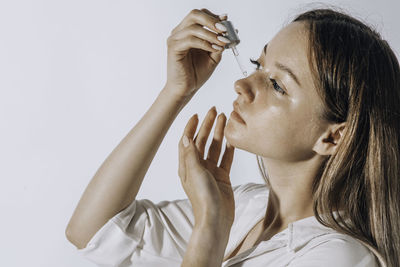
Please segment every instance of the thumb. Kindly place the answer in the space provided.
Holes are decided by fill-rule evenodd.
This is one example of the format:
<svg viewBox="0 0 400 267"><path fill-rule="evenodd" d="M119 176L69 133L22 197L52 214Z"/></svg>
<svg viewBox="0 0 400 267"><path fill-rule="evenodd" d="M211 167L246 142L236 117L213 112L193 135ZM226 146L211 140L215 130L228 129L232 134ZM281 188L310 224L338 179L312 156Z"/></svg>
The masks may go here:
<svg viewBox="0 0 400 267"><path fill-rule="evenodd" d="M186 168L195 169L199 168L200 164L199 155L198 151L192 139L186 137L186 135L184 135L183 140L184 148L184 152L185 162Z"/></svg>
<svg viewBox="0 0 400 267"><path fill-rule="evenodd" d="M222 49L224 50L214 52L210 52L210 56L213 61L214 67L216 67L221 60L223 51L225 51L225 48Z"/></svg>

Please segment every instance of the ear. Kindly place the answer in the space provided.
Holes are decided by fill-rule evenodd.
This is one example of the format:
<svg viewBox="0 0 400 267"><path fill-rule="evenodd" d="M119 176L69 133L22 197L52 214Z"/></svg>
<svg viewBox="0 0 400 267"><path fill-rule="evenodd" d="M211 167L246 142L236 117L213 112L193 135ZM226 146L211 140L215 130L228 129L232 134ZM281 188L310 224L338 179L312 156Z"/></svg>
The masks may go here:
<svg viewBox="0 0 400 267"><path fill-rule="evenodd" d="M346 124L344 121L343 123L335 124L331 124L327 129L318 139L313 148L314 151L320 155L324 155L326 156L331 155L335 153L339 143L340 142L342 141L342 137L344 132L346 128Z"/></svg>

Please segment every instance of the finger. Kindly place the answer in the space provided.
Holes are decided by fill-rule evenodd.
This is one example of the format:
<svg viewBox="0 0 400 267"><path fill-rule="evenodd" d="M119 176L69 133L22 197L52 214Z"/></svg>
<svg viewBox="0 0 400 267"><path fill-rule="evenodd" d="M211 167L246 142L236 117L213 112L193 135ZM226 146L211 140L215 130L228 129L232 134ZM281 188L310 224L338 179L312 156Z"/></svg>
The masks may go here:
<svg viewBox="0 0 400 267"><path fill-rule="evenodd" d="M220 52L224 50L224 47L218 46L220 45L211 44L211 43L207 41L192 35L190 35L186 37L186 38L174 40L169 40L169 42L172 41L176 43L172 45L172 46L176 54L184 53L186 54L189 49L194 48L195 48L211 52L211 53Z"/></svg>
<svg viewBox="0 0 400 267"><path fill-rule="evenodd" d="M218 19L220 17L209 10L205 8L203 8L201 9L200 10L213 17Z"/></svg>
<svg viewBox="0 0 400 267"><path fill-rule="evenodd" d="M231 167L234 156L234 147L227 142L226 141L226 145L225 149L224 154L219 167L223 169L228 173L230 172Z"/></svg>
<svg viewBox="0 0 400 267"><path fill-rule="evenodd" d="M214 133L213 139L208 151L207 159L217 164L220 156L221 148L224 135L224 129L226 121L226 116L222 112L218 117Z"/></svg>
<svg viewBox="0 0 400 267"><path fill-rule="evenodd" d="M220 19L209 14L203 11L197 9L193 9L182 21L180 24L175 27L171 33L171 34L175 34L175 33L180 31L184 28L189 26L193 24L198 24L202 26L205 26L211 30L215 31L216 32L221 33L226 32L216 28L216 23L220 22Z"/></svg>
<svg viewBox="0 0 400 267"><path fill-rule="evenodd" d="M185 177L186 170L185 167L185 161L183 148L182 137L181 139L178 146L179 156L178 173L178 175L181 179Z"/></svg>
<svg viewBox="0 0 400 267"><path fill-rule="evenodd" d="M195 133L197 128L198 122L198 115L196 112L188 121L188 122L185 127L184 130L183 134L187 136L189 139L193 139Z"/></svg>
<svg viewBox="0 0 400 267"><path fill-rule="evenodd" d="M192 170L196 171L197 170L201 170L200 158L199 157L198 151L192 139L188 139L189 144L185 147L184 148L184 155L185 165L185 169L188 170L192 171Z"/></svg>
<svg viewBox="0 0 400 267"><path fill-rule="evenodd" d="M220 62L220 61L222 57L222 52L225 50L223 49L220 50L215 52L210 53L210 57L212 58L214 62ZM205 9L201 9L201 10L210 15L216 18L219 17L217 18L221 21L227 20L227 14L222 14L218 16L207 9L203 8ZM223 33L218 36L225 36L225 34ZM221 47L225 48L225 46L223 46Z"/></svg>
<svg viewBox="0 0 400 267"><path fill-rule="evenodd" d="M200 10L210 15L211 16L215 17L213 18L218 18L220 20L226 20L227 18L227 14L225 13L226 14L217 15L208 10L209 9L204 8Z"/></svg>
<svg viewBox="0 0 400 267"><path fill-rule="evenodd" d="M200 10L214 17L219 19L221 21L227 20L227 14L223 14L219 15L219 16L213 13L207 9L205 8L204 8ZM214 62L220 62L220 61L222 57L222 52L225 50L223 49L220 50L215 52L210 53L210 57L212 58ZM218 36L224 36L224 34L222 34ZM224 48L225 48L225 45L221 46Z"/></svg>
<svg viewBox="0 0 400 267"><path fill-rule="evenodd" d="M212 48L212 44L215 44L219 46L224 47L227 43L231 43L229 39L221 35L219 35L204 28L199 25L195 24L183 29L175 34L172 38L174 40L179 43L183 40L189 40L190 42L190 36L194 36L202 40L206 41L210 44L204 44L207 46Z"/></svg>
<svg viewBox="0 0 400 267"><path fill-rule="evenodd" d="M204 153L205 147L208 137L213 125L217 112L215 106L213 106L208 112L206 115L205 119L203 121L198 133L195 138L195 143L197 148L199 152L199 156L200 156L202 160L204 157Z"/></svg>
<svg viewBox="0 0 400 267"><path fill-rule="evenodd" d="M198 122L198 115L194 114L189 120L184 129L184 132L182 136L185 135L190 139L193 139L197 126ZM185 171L186 173L185 166L183 148L182 138L181 137L178 148L179 152L179 159L178 174L181 178L185 176Z"/></svg>

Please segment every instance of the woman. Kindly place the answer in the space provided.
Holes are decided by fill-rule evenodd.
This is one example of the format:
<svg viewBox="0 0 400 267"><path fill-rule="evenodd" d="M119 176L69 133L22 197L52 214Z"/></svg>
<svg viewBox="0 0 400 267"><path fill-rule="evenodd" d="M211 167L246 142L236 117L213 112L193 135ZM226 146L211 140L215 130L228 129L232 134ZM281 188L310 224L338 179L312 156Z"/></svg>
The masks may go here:
<svg viewBox="0 0 400 267"><path fill-rule="evenodd" d="M189 118L179 145L179 176L188 199L155 204L148 200L135 200L144 176L167 130L179 112L211 75L220 61L226 40L221 37L225 29L216 23L223 19L206 9L191 11L173 31L168 39L167 83L153 105L104 162L86 189L69 223L66 234L82 255L103 266L248 266L400 266L399 148L400 118L400 75L399 64L392 50L379 34L356 19L330 9L314 9L299 15L266 45L257 60L251 60L258 68L249 77L236 81L234 87L238 95L233 112L227 123L224 113L218 116L213 139L205 160L205 145L217 114L215 107L209 110L197 134L198 115ZM235 147L255 153L267 185L249 183L232 188L229 177ZM224 135L227 141L224 153L218 165Z"/></svg>

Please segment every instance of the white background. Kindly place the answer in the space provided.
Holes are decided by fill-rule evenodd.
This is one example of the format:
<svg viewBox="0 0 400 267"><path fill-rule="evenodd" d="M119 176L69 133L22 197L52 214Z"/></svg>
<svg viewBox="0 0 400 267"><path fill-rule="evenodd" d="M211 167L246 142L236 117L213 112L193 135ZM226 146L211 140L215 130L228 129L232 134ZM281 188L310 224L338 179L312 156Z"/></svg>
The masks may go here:
<svg viewBox="0 0 400 267"><path fill-rule="evenodd" d="M264 46L291 17L304 10L306 1L281 0L277 1L188 1L108 1L2 0L0 4L0 158L0 199L1 211L0 234L0 265L10 267L16 266L61 267L68 266L81 267L95 265L76 254L74 246L67 241L64 234L66 226L85 188L103 161L140 119L153 102L166 81L166 41L172 29L193 9L207 8L217 14L228 13L228 18L239 31L241 42L237 48L248 71L254 68L249 62L249 57L257 58ZM201 122L210 106L216 105L218 111L229 115L236 95L232 84L242 76L231 50L225 50L221 62L211 77L179 115L169 130L152 163L137 197L150 199L155 202L186 197L177 174L178 162L177 145L185 124L191 115L198 113ZM370 1L324 1L338 6L373 25L391 45L398 55L400 50L399 20L398 15L399 5L397 0ZM263 183L254 155L244 151L236 150L231 175L233 185L251 182Z"/></svg>

